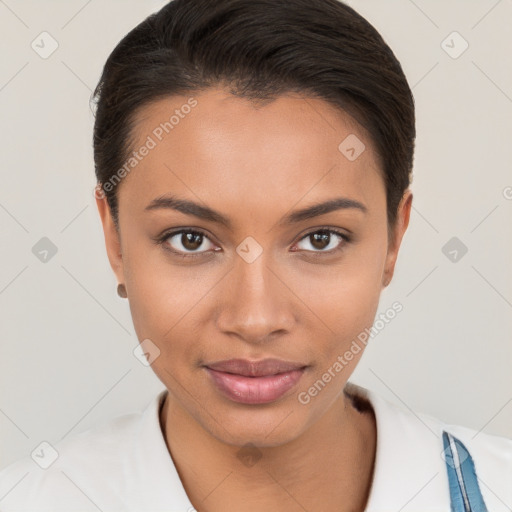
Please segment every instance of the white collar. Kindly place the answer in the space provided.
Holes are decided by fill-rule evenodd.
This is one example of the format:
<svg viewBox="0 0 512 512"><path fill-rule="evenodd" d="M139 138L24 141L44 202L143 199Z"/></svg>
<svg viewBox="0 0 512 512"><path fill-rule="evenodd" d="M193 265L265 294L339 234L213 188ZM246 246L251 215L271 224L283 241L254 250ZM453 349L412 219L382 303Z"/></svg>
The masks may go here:
<svg viewBox="0 0 512 512"><path fill-rule="evenodd" d="M19 510L20 502L28 509L67 512L78 507L82 510L97 510L99 505L105 510L190 512L194 510L182 484L176 467L168 450L160 424L159 411L167 392L164 388L149 404L144 411L117 417L104 424L68 438L55 445L61 456L47 469L38 468L29 455L0 472L0 507L4 511ZM368 400L375 411L377 427L376 457L373 482L365 512L419 512L450 512L449 486L446 465L443 456L442 430L446 430L457 437L467 447L475 462L481 491L488 509L494 512L511 511L512 502L512 439L489 434L459 425L448 425L430 415L415 412L386 400L370 390L350 383L349 393Z"/></svg>
<svg viewBox="0 0 512 512"><path fill-rule="evenodd" d="M175 465L167 447L160 424L159 410L168 391L164 389L154 398L143 413L140 424L140 430L136 437L141 439L142 443L134 443L131 454L129 458L141 464L130 470L130 479L133 474L133 482L126 482L126 490L127 496L125 501L134 511L145 510L172 510L178 512L190 512L194 510L182 484ZM152 507L147 507L149 502Z"/></svg>
<svg viewBox="0 0 512 512"><path fill-rule="evenodd" d="M388 510L406 512L410 510L448 511L450 501L445 462L442 456L442 422L430 416L406 411L363 387L351 384L352 388L370 401L375 412L377 427L377 448L373 482L365 512L382 512L384 507ZM159 410L167 390L163 390L153 400L144 412L141 423L140 437L149 442L133 446L134 460L142 461L132 486L129 482L126 490L132 494L126 503L133 503L134 511L147 505L149 499L157 506L168 506L171 502L175 511L190 511L192 506L184 489L160 428ZM150 498L139 493L140 489L152 490Z"/></svg>
<svg viewBox="0 0 512 512"><path fill-rule="evenodd" d="M449 511L450 503L449 489L445 462L442 456L442 422L430 416L405 410L381 397L371 390L353 385L357 388L358 394L368 398L375 412L377 428L377 444L373 483L365 512L382 512L384 509L403 512L425 510L434 511Z"/></svg>

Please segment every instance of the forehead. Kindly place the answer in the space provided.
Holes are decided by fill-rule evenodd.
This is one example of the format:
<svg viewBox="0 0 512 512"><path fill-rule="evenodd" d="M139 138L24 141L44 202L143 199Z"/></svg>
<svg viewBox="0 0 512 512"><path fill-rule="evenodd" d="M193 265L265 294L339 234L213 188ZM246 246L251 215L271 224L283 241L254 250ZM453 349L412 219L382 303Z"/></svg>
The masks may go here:
<svg viewBox="0 0 512 512"><path fill-rule="evenodd" d="M222 210L237 205L259 214L262 205L280 212L297 204L343 195L367 204L382 201L385 191L372 141L364 130L351 117L322 100L292 94L280 96L272 102L255 104L247 99L234 96L224 89L213 88L200 93L164 98L144 107L138 112L133 133L133 149L139 153L136 165L130 170L118 192L120 204L129 200L131 207L142 209L154 198L165 193L175 193L195 200L199 199ZM152 149L139 151L145 146Z"/></svg>

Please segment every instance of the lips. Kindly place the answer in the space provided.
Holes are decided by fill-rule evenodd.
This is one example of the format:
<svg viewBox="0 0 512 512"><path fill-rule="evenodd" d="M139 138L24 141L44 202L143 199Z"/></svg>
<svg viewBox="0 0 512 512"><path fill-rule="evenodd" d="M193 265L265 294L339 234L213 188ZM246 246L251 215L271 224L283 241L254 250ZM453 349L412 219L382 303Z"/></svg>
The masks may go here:
<svg viewBox="0 0 512 512"><path fill-rule="evenodd" d="M251 361L235 359L208 364L205 368L212 382L220 393L232 401L247 404L262 404L272 402L280 398L297 385L308 365L275 359L267 359L260 361Z"/></svg>
<svg viewBox="0 0 512 512"><path fill-rule="evenodd" d="M286 361L278 359L266 359L258 361L252 361L241 359L232 359L205 365L210 369L233 374L249 377L261 377L294 371L305 368L307 365L300 363Z"/></svg>

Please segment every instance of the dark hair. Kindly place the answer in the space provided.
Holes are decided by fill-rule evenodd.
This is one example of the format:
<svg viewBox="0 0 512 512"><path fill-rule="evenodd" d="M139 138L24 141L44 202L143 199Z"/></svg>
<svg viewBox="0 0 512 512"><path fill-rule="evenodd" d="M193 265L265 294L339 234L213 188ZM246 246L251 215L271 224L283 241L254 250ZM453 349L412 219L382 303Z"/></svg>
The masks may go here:
<svg viewBox="0 0 512 512"><path fill-rule="evenodd" d="M213 86L225 86L232 94L258 102L271 101L282 94L293 92L324 100L347 113L369 133L377 154L386 189L388 227L394 227L399 203L411 180L415 134L414 100L401 66L391 50L373 26L352 8L337 0L172 0L157 12L149 16L122 39L107 59L94 95L97 105L93 139L96 177L105 194L117 228L118 216L115 176L133 152L135 119L141 108L163 97L200 91Z"/></svg>

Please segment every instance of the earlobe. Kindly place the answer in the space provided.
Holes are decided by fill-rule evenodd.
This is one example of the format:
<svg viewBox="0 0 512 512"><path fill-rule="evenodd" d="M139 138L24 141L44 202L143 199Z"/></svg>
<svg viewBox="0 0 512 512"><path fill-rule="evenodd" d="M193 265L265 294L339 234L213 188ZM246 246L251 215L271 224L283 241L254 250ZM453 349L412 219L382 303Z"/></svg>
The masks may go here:
<svg viewBox="0 0 512 512"><path fill-rule="evenodd" d="M123 283L125 282L120 238L112 216L110 207L104 194L99 195L95 194L96 203L101 220L103 228L105 242L107 253L111 267L115 274L118 282Z"/></svg>

